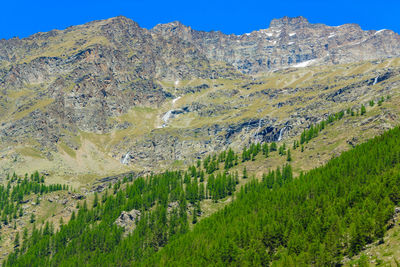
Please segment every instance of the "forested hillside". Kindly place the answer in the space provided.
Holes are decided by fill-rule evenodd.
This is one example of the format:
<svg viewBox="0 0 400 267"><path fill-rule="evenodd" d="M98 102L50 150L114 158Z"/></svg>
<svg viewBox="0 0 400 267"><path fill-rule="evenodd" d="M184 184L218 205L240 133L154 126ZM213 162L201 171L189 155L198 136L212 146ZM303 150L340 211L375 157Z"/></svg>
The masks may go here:
<svg viewBox="0 0 400 267"><path fill-rule="evenodd" d="M293 181L287 180L281 185L276 180L272 187L268 185L267 179L262 182L253 182L245 186L241 191L236 201L211 217L199 223L194 230L172 242L151 258L143 260L144 265L172 265L176 266L189 265L224 265L229 264L245 266L268 265L290 266L299 265L307 265L328 266L340 263L344 255L353 255L360 252L366 244L383 237L386 227L394 212L394 206L400 202L400 129L396 128L330 161L326 166L313 170Z"/></svg>
<svg viewBox="0 0 400 267"><path fill-rule="evenodd" d="M229 173L231 166L247 160L266 148L255 144L244 151L240 161L238 155L229 150L205 159L185 171L168 172L131 181L125 178L125 183L118 183L100 196L96 196L90 207L85 201L81 203L78 214L73 213L71 220L55 232L51 226L45 226L24 235L21 249L17 246L6 262L5 266L48 265L73 266L91 265L106 266L141 264L149 266L160 265L266 265L314 264L320 266L333 265L340 262L344 256L359 253L366 244L383 237L386 227L400 199L400 129L396 128L330 161L326 166L313 170L294 179L289 164L263 175L263 181L253 180L242 186L234 201L222 210L197 223L197 216L202 214L200 203L202 199L211 198L215 201L233 194L240 180L246 179L245 171L239 176L237 172ZM121 212L133 210L140 215L135 218L134 231L126 231L115 223ZM214 165L227 170L219 173L209 167ZM190 223L194 223L193 230L189 230ZM188 219L187 208L191 211ZM207 178L205 172L211 173Z"/></svg>

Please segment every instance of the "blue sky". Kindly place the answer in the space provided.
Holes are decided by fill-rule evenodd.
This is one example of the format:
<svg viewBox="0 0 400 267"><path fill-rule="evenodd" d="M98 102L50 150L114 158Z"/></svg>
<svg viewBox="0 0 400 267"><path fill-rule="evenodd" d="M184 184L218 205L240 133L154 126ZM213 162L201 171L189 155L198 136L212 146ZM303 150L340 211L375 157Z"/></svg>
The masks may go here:
<svg viewBox="0 0 400 267"><path fill-rule="evenodd" d="M141 27L150 28L157 24L177 20L198 30L219 30L225 33L233 33L240 34L263 28L267 28L271 19L286 16L297 16L301 15L309 19L313 23L322 23L333 26L348 23L358 23L365 30L391 29L399 33L400 29L399 15L400 11L400 0L383 0L379 1L365 0L339 0L333 1L321 0L317 1L313 0L280 0L268 1L242 0L220 1L216 0L190 1L177 1L111 0L107 1L99 0L95 1L91 0L49 1L33 1L3 0L0 12L0 39L4 38L8 39L16 36L25 37L37 32L42 32L54 29L63 29L72 25L82 24L89 21L123 15L138 22Z"/></svg>

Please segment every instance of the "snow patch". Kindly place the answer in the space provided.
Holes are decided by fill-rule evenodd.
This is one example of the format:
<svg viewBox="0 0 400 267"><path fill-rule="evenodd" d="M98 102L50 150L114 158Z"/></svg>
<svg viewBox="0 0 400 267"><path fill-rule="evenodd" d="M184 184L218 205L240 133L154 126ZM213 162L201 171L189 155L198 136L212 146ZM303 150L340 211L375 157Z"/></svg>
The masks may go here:
<svg viewBox="0 0 400 267"><path fill-rule="evenodd" d="M336 36L336 34L331 34L328 36L328 38L332 38Z"/></svg>
<svg viewBox="0 0 400 267"><path fill-rule="evenodd" d="M288 45L290 45L294 44L294 42L289 42Z"/></svg>
<svg viewBox="0 0 400 267"><path fill-rule="evenodd" d="M380 29L382 30L378 30L377 33L376 31L374 35L376 35L382 32L388 30L386 29Z"/></svg>
<svg viewBox="0 0 400 267"><path fill-rule="evenodd" d="M295 32L293 33L289 33L289 36L293 36L297 34Z"/></svg>
<svg viewBox="0 0 400 267"><path fill-rule="evenodd" d="M178 97L172 100L172 104L176 104L174 103L179 100L181 97L181 96Z"/></svg>
<svg viewBox="0 0 400 267"><path fill-rule="evenodd" d="M353 45L357 45L362 43L364 41L359 41L352 44Z"/></svg>
<svg viewBox="0 0 400 267"><path fill-rule="evenodd" d="M299 68L304 67L306 67L310 65L317 60L315 59L311 59L313 60L309 60L307 61L301 62L292 66L293 67Z"/></svg>

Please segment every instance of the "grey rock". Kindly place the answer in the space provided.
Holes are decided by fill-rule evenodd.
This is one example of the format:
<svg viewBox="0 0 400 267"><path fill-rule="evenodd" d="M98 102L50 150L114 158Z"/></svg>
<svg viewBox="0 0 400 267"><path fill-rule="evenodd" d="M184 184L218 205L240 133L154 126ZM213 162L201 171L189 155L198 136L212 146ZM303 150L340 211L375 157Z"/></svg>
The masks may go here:
<svg viewBox="0 0 400 267"><path fill-rule="evenodd" d="M136 227L136 223L140 220L141 214L142 213L138 210L134 210L136 209L129 211L130 212L123 211L120 216L116 219L115 224L119 226L124 228L126 232L132 232Z"/></svg>

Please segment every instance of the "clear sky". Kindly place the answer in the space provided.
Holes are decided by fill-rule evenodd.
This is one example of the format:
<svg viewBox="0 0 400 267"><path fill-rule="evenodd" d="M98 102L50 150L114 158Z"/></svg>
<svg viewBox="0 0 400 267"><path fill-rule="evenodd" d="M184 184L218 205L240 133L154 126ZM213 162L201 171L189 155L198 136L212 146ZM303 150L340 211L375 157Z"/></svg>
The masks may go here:
<svg viewBox="0 0 400 267"><path fill-rule="evenodd" d="M348 23L358 23L365 30L391 29L400 33L400 0L382 0L378 1L366 0L338 0L334 1L326 0L278 0L270 1L240 0L221 1L215 0L187 1L176 1L170 0L156 1L134 0L80 0L60 1L62 0L44 1L39 0L35 1L3 0L1 4L0 15L0 39L4 38L8 39L15 36L26 37L39 31L43 32L55 29L63 29L69 26L81 24L94 20L123 15L138 22L141 27L150 28L159 23L164 23L179 20L184 24L198 30L219 30L225 33L234 33L239 34L267 28L271 19L286 16L297 16L301 15L309 19L310 23L322 23L333 26Z"/></svg>

